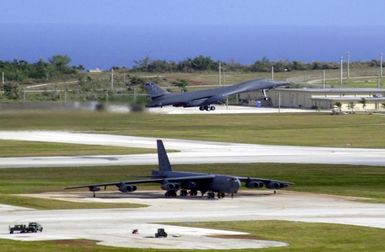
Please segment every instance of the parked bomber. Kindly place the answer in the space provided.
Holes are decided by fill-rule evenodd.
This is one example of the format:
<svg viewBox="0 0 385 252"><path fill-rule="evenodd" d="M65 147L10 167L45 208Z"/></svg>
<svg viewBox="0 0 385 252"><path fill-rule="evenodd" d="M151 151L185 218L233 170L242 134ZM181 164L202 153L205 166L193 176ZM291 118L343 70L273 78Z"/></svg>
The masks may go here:
<svg viewBox="0 0 385 252"><path fill-rule="evenodd" d="M151 98L151 101L145 106L150 107L161 107L169 105L177 107L199 107L200 111L207 110L205 111L215 110L215 106L211 104L223 104L228 96L236 94L258 90L262 90L263 94L266 100L266 90L289 84L284 82L264 79L253 80L247 81L234 85L211 89L202 90L180 93L170 93L154 83L146 83L144 87Z"/></svg>
<svg viewBox="0 0 385 252"><path fill-rule="evenodd" d="M218 198L223 198L227 194L233 195L238 192L242 182L249 188L260 188L265 187L269 189L280 189L288 187L291 183L283 181L267 179L235 176L215 174L188 172L173 171L166 151L162 141L157 139L158 161L159 169L152 171L150 178L146 179L96 184L68 187L66 189L88 188L92 192L95 198L95 192L100 190L101 187L116 186L121 193L132 192L137 190L137 184L150 183L160 183L162 189L166 191L165 196L168 197L176 197L179 191L179 195L183 197L189 196L197 196L199 190L203 196L207 193L208 198L215 198L215 192Z"/></svg>

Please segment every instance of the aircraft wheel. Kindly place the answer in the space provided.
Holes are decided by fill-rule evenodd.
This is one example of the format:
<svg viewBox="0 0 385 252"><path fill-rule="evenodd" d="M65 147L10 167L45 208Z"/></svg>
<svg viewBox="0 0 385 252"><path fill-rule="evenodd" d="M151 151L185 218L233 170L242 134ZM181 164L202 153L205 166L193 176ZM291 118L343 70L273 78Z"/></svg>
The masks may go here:
<svg viewBox="0 0 385 252"><path fill-rule="evenodd" d="M200 106L199 109L201 111L205 110L203 106Z"/></svg>
<svg viewBox="0 0 385 252"><path fill-rule="evenodd" d="M214 106L210 106L210 110L213 111L217 108Z"/></svg>
<svg viewBox="0 0 385 252"><path fill-rule="evenodd" d="M208 195L208 199L214 199L215 198L215 194L213 192L209 192Z"/></svg>
<svg viewBox="0 0 385 252"><path fill-rule="evenodd" d="M180 193L181 198L182 197L186 197L188 195L187 190L181 190Z"/></svg>
<svg viewBox="0 0 385 252"><path fill-rule="evenodd" d="M210 110L209 106L205 105L204 108L204 110L209 111Z"/></svg>
<svg viewBox="0 0 385 252"><path fill-rule="evenodd" d="M225 193L221 192L217 192L219 193L217 195L218 199L223 198L225 197Z"/></svg>

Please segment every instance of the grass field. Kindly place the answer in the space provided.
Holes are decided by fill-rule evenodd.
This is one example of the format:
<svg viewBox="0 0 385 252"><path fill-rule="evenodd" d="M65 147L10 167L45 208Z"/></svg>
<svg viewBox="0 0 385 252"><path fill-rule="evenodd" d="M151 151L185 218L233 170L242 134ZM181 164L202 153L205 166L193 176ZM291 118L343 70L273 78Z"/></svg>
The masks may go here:
<svg viewBox="0 0 385 252"><path fill-rule="evenodd" d="M385 84L383 80L378 83L378 80L373 78L365 78L361 79L355 79L343 80L343 85L344 87L361 88L378 88L379 85L381 89L382 88L383 88ZM328 85L332 86L336 88L340 87L340 80L327 80L326 83L326 85Z"/></svg>
<svg viewBox="0 0 385 252"><path fill-rule="evenodd" d="M118 114L91 112L18 112L5 112L0 114L0 130L66 130L138 136L148 136L160 138L166 137L171 138L222 141L245 143L276 144L291 145L318 146L355 147L385 148L385 134L381 134L385 127L385 117L378 115L359 114L351 115L334 116L327 114L252 114L230 115L211 115L207 113L195 115L165 115L142 113L124 114Z"/></svg>
<svg viewBox="0 0 385 252"><path fill-rule="evenodd" d="M157 152L153 149L139 148L118 147L95 145L67 144L60 143L38 142L22 141L4 140L0 140L0 157L11 157L34 156L63 156L86 155L106 155L110 154L121 155L136 154L153 153Z"/></svg>
<svg viewBox="0 0 385 252"><path fill-rule="evenodd" d="M303 252L319 252L330 251L349 252L364 251L381 252L385 250L384 229L380 229L342 225L311 223L280 221L244 221L240 222L196 223L184 223L192 226L242 231L250 233L250 238L283 241L289 243L288 247L261 249L256 250L252 249L234 250L237 251L286 252L290 251ZM155 252L162 251L171 251L169 250L143 249L134 249L116 248L96 245L94 241L82 240L31 242L26 242L7 240L0 240L0 250L9 252L16 251L32 252L59 251L65 252L74 251L125 251L129 252L134 251L151 251ZM233 250L209 250L212 251L235 251ZM171 250L174 251L187 251L185 250ZM193 251L203 251L201 250L190 250Z"/></svg>

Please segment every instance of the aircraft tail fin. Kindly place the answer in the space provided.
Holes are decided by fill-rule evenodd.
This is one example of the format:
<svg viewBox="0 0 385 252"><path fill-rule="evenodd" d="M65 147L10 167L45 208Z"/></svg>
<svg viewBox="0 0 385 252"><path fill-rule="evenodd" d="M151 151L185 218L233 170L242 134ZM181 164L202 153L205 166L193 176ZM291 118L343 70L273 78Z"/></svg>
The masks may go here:
<svg viewBox="0 0 385 252"><path fill-rule="evenodd" d="M168 92L160 87L154 83L147 83L143 85L148 95L152 98L154 98L162 96L169 93L170 92Z"/></svg>
<svg viewBox="0 0 385 252"><path fill-rule="evenodd" d="M171 165L169 161L167 153L163 144L162 140L157 140L158 157L159 171L162 172L168 171L172 171Z"/></svg>

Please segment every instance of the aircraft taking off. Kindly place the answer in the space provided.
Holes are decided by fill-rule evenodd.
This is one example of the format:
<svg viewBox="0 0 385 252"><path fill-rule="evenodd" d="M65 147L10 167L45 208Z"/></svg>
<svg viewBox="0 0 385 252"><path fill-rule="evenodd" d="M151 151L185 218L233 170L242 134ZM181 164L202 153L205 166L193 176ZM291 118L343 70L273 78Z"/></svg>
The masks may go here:
<svg viewBox="0 0 385 252"><path fill-rule="evenodd" d="M270 80L258 79L243 82L235 85L211 89L194 91L181 93L170 93L153 83L146 83L144 87L151 98L151 102L145 106L150 107L161 107L169 105L177 107L199 107L200 110L215 110L215 106L211 104L220 104L224 103L227 97L231 95L258 90L262 90L265 97L266 97L265 90L274 88L288 84L284 82Z"/></svg>
<svg viewBox="0 0 385 252"><path fill-rule="evenodd" d="M207 193L208 198L215 198L215 192L218 198L223 198L227 193L232 195L238 192L242 182L249 188L260 188L265 187L269 189L281 189L289 186L292 183L283 181L259 178L244 177L216 174L184 172L173 171L166 151L161 140L157 140L158 158L159 170L153 170L149 179L126 181L116 182L67 187L66 189L88 188L92 192L95 198L95 191L100 191L100 187L116 186L121 193L132 192L137 190L136 184L151 183L160 183L163 190L166 190L165 197L176 197L179 191L180 196L184 197L189 196L196 196L201 191L202 196Z"/></svg>

